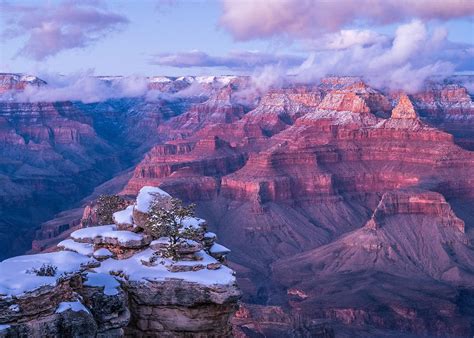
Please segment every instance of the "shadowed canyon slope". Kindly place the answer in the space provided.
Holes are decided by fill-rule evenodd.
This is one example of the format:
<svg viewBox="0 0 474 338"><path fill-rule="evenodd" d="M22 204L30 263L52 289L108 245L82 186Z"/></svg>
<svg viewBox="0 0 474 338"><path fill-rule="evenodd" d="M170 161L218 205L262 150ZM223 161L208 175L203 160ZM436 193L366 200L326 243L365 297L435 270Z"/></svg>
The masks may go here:
<svg viewBox="0 0 474 338"><path fill-rule="evenodd" d="M331 321L344 332L374 334L368 329L409 332L414 334L473 335L474 325L474 252L473 245L474 209L474 104L467 90L453 81L427 83L423 92L412 94L376 90L357 78L324 78L320 84L287 86L248 96L248 79L230 78L214 79L203 89L204 95L150 101L123 99L94 104L65 103L0 103L0 129L4 162L1 166L5 199L10 209L42 196L46 204L39 205L28 215L19 213L4 225L4 230L29 218L38 210L46 210L55 197L61 203L49 215L72 206L96 186L138 162L121 193L134 196L145 185L159 186L173 195L197 203L199 216L205 217L224 245L232 249L230 260L246 302L255 304L239 313L238 323L253 334L268 334L267 327L254 324L273 310L284 321L323 319ZM154 83L156 87L168 82L167 93L182 91L179 79ZM27 187L33 183L41 188L34 197ZM48 219L44 214L35 223Z"/></svg>

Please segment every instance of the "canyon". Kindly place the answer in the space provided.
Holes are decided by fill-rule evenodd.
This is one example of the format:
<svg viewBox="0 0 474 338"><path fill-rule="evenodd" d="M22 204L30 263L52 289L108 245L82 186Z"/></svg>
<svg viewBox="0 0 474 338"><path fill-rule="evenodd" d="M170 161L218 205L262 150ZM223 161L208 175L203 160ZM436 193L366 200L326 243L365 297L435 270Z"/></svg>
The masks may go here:
<svg viewBox="0 0 474 338"><path fill-rule="evenodd" d="M237 283L243 293L242 304L233 321L235 336L330 335L409 335L472 336L474 328L474 209L474 103L471 95L454 77L441 81L428 81L420 92L410 93L374 88L358 77L328 77L315 84L290 83L263 91L254 88L249 77L227 77L149 78L149 88L168 95L150 100L139 98L118 98L96 103L0 101L1 191L0 258L25 252L34 238L33 252L46 250L84 225L83 208L101 193L116 193L134 198L145 185L159 187L187 202L197 203L197 216L204 218L223 244L231 249L228 266L236 271ZM0 81L3 92L25 89L21 78ZM31 86L48 86L38 79ZM199 92L188 90L199 84ZM21 235L23 242L11 241Z"/></svg>

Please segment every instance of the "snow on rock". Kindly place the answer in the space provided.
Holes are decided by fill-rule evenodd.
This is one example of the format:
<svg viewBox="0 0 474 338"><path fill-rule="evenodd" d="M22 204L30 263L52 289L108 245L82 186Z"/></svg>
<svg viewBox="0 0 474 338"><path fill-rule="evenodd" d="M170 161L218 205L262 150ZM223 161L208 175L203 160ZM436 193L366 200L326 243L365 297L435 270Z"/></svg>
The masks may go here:
<svg viewBox="0 0 474 338"><path fill-rule="evenodd" d="M216 78L215 76L198 76L194 78L198 83L202 83L209 84L213 83Z"/></svg>
<svg viewBox="0 0 474 338"><path fill-rule="evenodd" d="M119 243L124 244L128 242L135 241L142 241L143 239L143 235L129 231L123 230L119 230L121 231L107 231L102 234L101 237L105 238L109 238L116 239Z"/></svg>
<svg viewBox="0 0 474 338"><path fill-rule="evenodd" d="M184 228L189 228L200 229L206 222L205 220L200 218L194 217L186 217L181 220Z"/></svg>
<svg viewBox="0 0 474 338"><path fill-rule="evenodd" d="M160 195L164 197L171 197L168 193L159 188L150 186L146 186L139 190L140 191L137 197L136 204L135 208L139 211L143 213L145 213L149 212L151 205L151 204L155 197L155 195Z"/></svg>
<svg viewBox="0 0 474 338"><path fill-rule="evenodd" d="M62 241L57 245L57 246L66 250L68 250L76 252L83 255L90 256L94 253L94 249L93 245L89 243L85 243L75 242L75 241L71 239L67 239Z"/></svg>
<svg viewBox="0 0 474 338"><path fill-rule="evenodd" d="M84 283L85 286L98 287L104 287L103 294L110 296L117 295L120 284L114 277L109 274L99 273L94 273L92 272L87 274L86 279Z"/></svg>
<svg viewBox="0 0 474 338"><path fill-rule="evenodd" d="M185 227L200 229L194 239L182 238L177 244L175 260L166 257L170 239L166 236L154 240L138 226L133 228L134 232L123 229L121 222L139 225L136 216L147 219L147 214L136 210L148 211L154 194L169 197L167 193L158 188L145 187L140 192L135 205L113 215L115 224L83 228L75 231L57 246L65 251L10 258L0 263L0 320L9 325L0 325L0 338L6 333L13 336L19 332L27 332L34 336L56 336L66 332L72 336L94 336L98 333L123 331L134 337L138 331L142 336L174 336L176 332L189 331L203 336L212 331L218 336L229 336L232 329L230 319L238 308L237 302L240 296L233 270L224 265L224 256L205 250L228 253L229 249L215 244L215 234L206 232L206 221L199 218L189 217L182 220ZM54 276L38 276L36 271L44 265L51 265ZM37 323L50 322L47 329ZM175 319L178 310L180 319Z"/></svg>
<svg viewBox="0 0 474 338"><path fill-rule="evenodd" d="M74 231L71 235L72 238L78 240L93 240L94 238L101 237L104 233L112 231L116 229L116 225L101 225L103 226L99 226L89 227L85 228Z"/></svg>
<svg viewBox="0 0 474 338"><path fill-rule="evenodd" d="M217 235L213 232L207 232L204 234L204 238L212 238L210 239L215 238L213 239L217 238Z"/></svg>
<svg viewBox="0 0 474 338"><path fill-rule="evenodd" d="M6 324L0 324L0 332L5 331L11 327L10 325Z"/></svg>
<svg viewBox="0 0 474 338"><path fill-rule="evenodd" d="M164 245L168 245L169 243L169 237L161 237L157 239L152 241L150 244L150 247L154 248L156 246L160 247L160 246Z"/></svg>
<svg viewBox="0 0 474 338"><path fill-rule="evenodd" d="M174 272L169 271L166 266L174 264L172 260L164 258L160 258L156 265L150 266L144 265L142 261L149 262L155 251L151 249L147 249L138 253L127 259L120 260L112 259L108 259L102 262L101 266L95 269L98 272L107 273L121 271L128 277L128 281L139 281L143 282L150 281L164 281L172 279L181 279L188 282L198 283L204 285L227 285L235 283L235 277L233 272L230 268L223 266L216 270L203 269L198 271ZM198 254L202 260L194 261L180 261L179 265L205 265L213 263L219 263L214 258L207 254L202 249Z"/></svg>
<svg viewBox="0 0 474 338"><path fill-rule="evenodd" d="M79 241L97 244L119 244L124 247L130 248L141 247L149 243L149 239L142 234L136 233L126 230L116 230L116 225L106 225L104 226L90 227L78 230L72 233L71 237Z"/></svg>
<svg viewBox="0 0 474 338"><path fill-rule="evenodd" d="M61 302L55 312L56 313L61 313L65 311L70 310L76 312L84 311L85 312L89 313L89 310L79 301L74 301L72 302Z"/></svg>
<svg viewBox="0 0 474 338"><path fill-rule="evenodd" d="M213 254L227 254L231 252L231 250L222 245L216 243L214 244L213 244L209 250L210 253Z"/></svg>
<svg viewBox="0 0 474 338"><path fill-rule="evenodd" d="M109 250L105 248L101 248L97 250L93 253L94 258L100 259L104 259L113 256L113 253Z"/></svg>
<svg viewBox="0 0 474 338"><path fill-rule="evenodd" d="M9 296L18 296L27 292L33 291L43 286L52 286L56 285L58 277L65 274L81 271L87 266L96 263L95 259L90 258L75 252L69 251L61 251L57 252L32 255L17 256L0 262L0 295ZM39 276L32 271L35 269L40 269L43 264L48 264L57 268L55 276Z"/></svg>
<svg viewBox="0 0 474 338"><path fill-rule="evenodd" d="M154 77L150 77L149 80L150 83L168 83L173 81L173 80L167 77L163 76L156 76Z"/></svg>
<svg viewBox="0 0 474 338"><path fill-rule="evenodd" d="M129 206L125 209L114 213L113 215L113 219L116 224L123 224L132 225L133 223L133 216L132 218L133 212L133 205Z"/></svg>
<svg viewBox="0 0 474 338"><path fill-rule="evenodd" d="M14 304L10 306L9 305L9 310L13 312L20 312L20 306L18 304Z"/></svg>

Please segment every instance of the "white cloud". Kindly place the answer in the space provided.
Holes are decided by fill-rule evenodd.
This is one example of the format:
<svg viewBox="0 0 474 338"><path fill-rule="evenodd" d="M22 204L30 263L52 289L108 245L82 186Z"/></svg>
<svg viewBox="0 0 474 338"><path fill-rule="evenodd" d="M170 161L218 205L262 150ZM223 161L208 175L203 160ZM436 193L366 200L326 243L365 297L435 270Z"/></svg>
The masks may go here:
<svg viewBox="0 0 474 338"><path fill-rule="evenodd" d="M128 23L128 19L124 16L105 9L96 2L88 1L79 2L69 1L58 3L46 2L33 6L5 3L0 4L0 9L6 17L5 26L2 32L2 38L7 39L22 37L27 39L17 54L38 60L43 60L64 50L85 47L95 42L115 30Z"/></svg>

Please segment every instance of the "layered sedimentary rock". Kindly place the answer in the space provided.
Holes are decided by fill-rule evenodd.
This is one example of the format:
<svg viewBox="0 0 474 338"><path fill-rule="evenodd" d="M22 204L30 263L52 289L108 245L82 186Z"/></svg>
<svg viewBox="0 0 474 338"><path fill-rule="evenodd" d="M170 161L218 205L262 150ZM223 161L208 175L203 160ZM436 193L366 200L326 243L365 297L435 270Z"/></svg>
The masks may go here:
<svg viewBox="0 0 474 338"><path fill-rule="evenodd" d="M33 88L42 86L46 85L46 82L42 80L35 76L22 74L0 73L0 94L5 93L12 90L23 90L28 87L33 87Z"/></svg>
<svg viewBox="0 0 474 338"><path fill-rule="evenodd" d="M365 226L343 236L331 243L288 259L281 260L273 265L273 274L287 289L290 306L303 312L310 310L325 318L336 318L347 324L362 325L374 322L386 327L395 327L418 334L467 335L471 332L470 322L473 318L463 302L473 295L469 288L474 281L474 274L471 263L474 253L464 232L464 223L454 213L440 194L420 191L404 191L384 194L372 217ZM458 298L462 293L466 299L462 301ZM347 290L343 285L352 285Z"/></svg>
<svg viewBox="0 0 474 338"><path fill-rule="evenodd" d="M412 96L415 105L421 116L423 116L427 121L441 129L453 134L456 138L456 143L467 149L473 150L474 146L473 142L474 136L474 103L471 96L467 91L467 89L456 82L455 78L448 82L454 82L447 84L431 83L425 90Z"/></svg>
<svg viewBox="0 0 474 338"><path fill-rule="evenodd" d="M384 329L396 328L402 331L437 334L468 334L472 315L465 307L470 301L456 298L461 292L470 300L473 268L466 257L472 254L470 229L474 216L469 207L474 197L474 154L455 144L460 138L437 128L438 124L420 108L420 98L399 93L384 94L353 78L341 79L334 78L304 89L275 90L264 96L257 107L238 121L228 124L208 125L181 141L178 148L173 141L150 152L139 165L124 192L131 195L147 182L165 187L182 198L201 201L199 211L209 221L225 244L234 248L231 258L247 301L262 304L280 305L304 315L328 318L342 325L349 324L361 328L372 325ZM327 256L338 255L340 248L337 244L353 232L365 240L365 233L392 231L393 227L383 230L388 221L378 217L383 214L380 204L386 205L384 217L390 219L400 217L404 223L403 229L394 230L381 239L376 234L358 247L370 249L397 234L427 232L427 243L423 244L411 236L409 240L413 248L398 242L404 255L417 249L419 257L431 246L436 247L436 253L413 263L405 255L402 264L389 258L378 260L388 274L391 268L406 271L406 275L396 277L390 287L391 293L397 293L398 284L413 274L413 280L429 280L427 288L444 296L432 310L424 312L433 299L424 295L422 282L409 282L418 305L398 304L396 299L375 288L377 296L364 303L362 296L349 297L350 291L340 297L345 304L332 307L329 296L336 288L339 276L331 275L326 283L327 289L318 289L314 278L306 274L311 262L295 264L306 252L317 261L320 250L327 250ZM361 295L368 294L373 286L391 279L362 259L347 262L368 268L348 277L347 284L360 283ZM214 147L196 147L192 145L214 137L227 144L225 155ZM316 289L322 291L329 301L319 307ZM283 283L285 270L292 263L295 267L288 282ZM457 103L445 104L441 114L448 116ZM406 197L402 191L419 188L425 192ZM441 263L438 259L451 252L457 257ZM391 199L399 204L391 216L389 204ZM387 307L395 309L397 316L379 311ZM405 313L414 313L410 320L402 324ZM227 161L241 155L237 166ZM316 261L314 270L330 263ZM294 287L304 278L304 288ZM399 290L400 297L408 297L404 290ZM467 107L472 104L469 97L463 105ZM451 329L448 324L452 320L457 322ZM274 270L266 268L273 262ZM292 302L295 297L303 304ZM219 172L213 171L219 162Z"/></svg>
<svg viewBox="0 0 474 338"><path fill-rule="evenodd" d="M239 310L233 318L234 332L234 336L239 338L259 336L272 337L298 337L331 338L335 336L333 329L329 323L322 321L317 321L301 316L293 316L278 306L266 306L245 304L240 306Z"/></svg>
<svg viewBox="0 0 474 338"><path fill-rule="evenodd" d="M289 125L293 124L296 119L311 110L316 108L322 100L322 93L316 88L302 87L292 87L281 90L271 90L262 97L257 107L246 115L242 121L246 124L259 126L265 134L273 134L284 129Z"/></svg>
<svg viewBox="0 0 474 338"><path fill-rule="evenodd" d="M0 119L6 122L0 127L1 159L0 170L2 181L0 192L2 206L0 226L2 248L0 252L0 257L23 250L27 244L19 242L17 247L12 247L9 238L13 229L15 237L30 239L24 232L27 227L45 220L56 212L70 205L73 200L117 171L120 167L120 163L114 156L113 147L96 133L92 126L92 119L69 103L20 103L0 102ZM12 230L12 223L16 225Z"/></svg>
<svg viewBox="0 0 474 338"><path fill-rule="evenodd" d="M148 212L155 193L170 197L158 188L146 187L140 193L135 204L114 214L116 224L82 228L72 233L70 237L57 245L63 251L11 258L0 263L0 337L34 336L109 337L132 336L161 337L165 336L182 337L222 337L231 335L230 319L237 309L237 302L241 295L235 284L234 272L222 263L229 250L215 242L216 235L205 230L205 221L192 218L183 220L185 227L193 227L203 235L200 242L185 240L179 243L182 256L172 259L166 258L159 253L169 244L167 237L152 241L149 235L140 231L135 218L136 214Z"/></svg>

